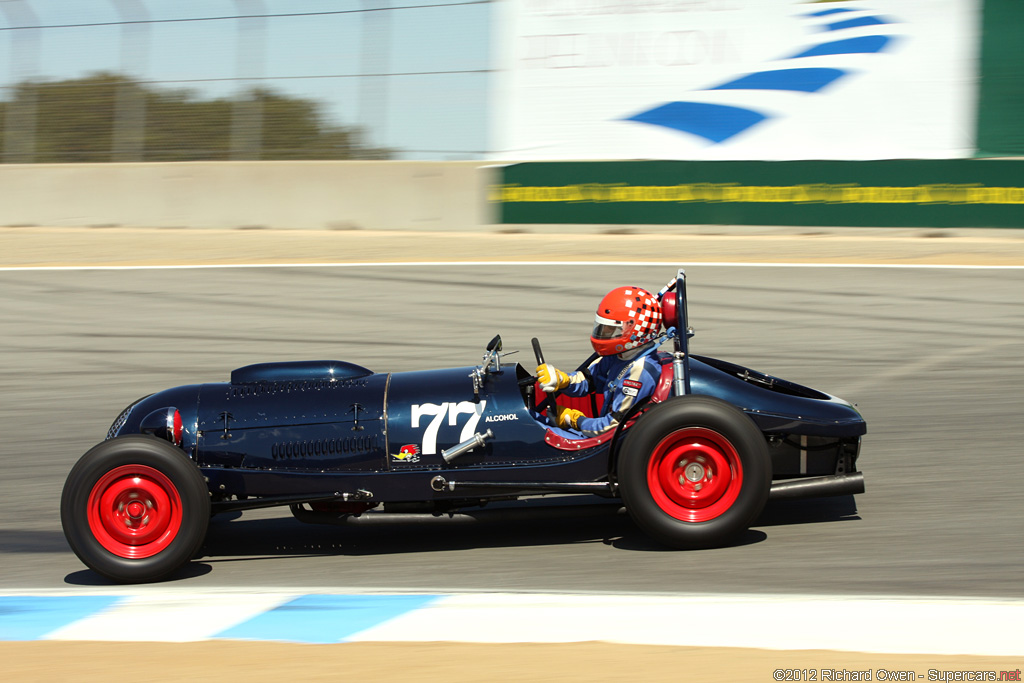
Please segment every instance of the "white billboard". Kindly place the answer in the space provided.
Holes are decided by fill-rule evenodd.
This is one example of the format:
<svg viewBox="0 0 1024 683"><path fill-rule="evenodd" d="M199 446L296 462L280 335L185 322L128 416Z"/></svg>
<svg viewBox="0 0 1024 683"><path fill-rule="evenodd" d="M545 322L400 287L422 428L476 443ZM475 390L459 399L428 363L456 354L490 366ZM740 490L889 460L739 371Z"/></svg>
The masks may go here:
<svg viewBox="0 0 1024 683"><path fill-rule="evenodd" d="M507 160L552 159L688 159L743 160L943 158L972 155L980 0L866 0L862 2L811 2L792 0L499 0L497 12L498 71L492 111L495 158Z"/></svg>

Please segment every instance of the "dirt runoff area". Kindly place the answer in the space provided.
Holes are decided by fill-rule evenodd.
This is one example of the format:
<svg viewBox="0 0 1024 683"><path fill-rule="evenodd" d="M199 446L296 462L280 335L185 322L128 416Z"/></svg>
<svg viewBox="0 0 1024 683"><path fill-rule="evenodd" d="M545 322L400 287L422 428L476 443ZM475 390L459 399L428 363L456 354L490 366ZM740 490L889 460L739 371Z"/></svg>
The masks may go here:
<svg viewBox="0 0 1024 683"><path fill-rule="evenodd" d="M451 232L409 232L405 231L142 228L56 228L38 227L0 228L0 267L128 266L459 261L667 261L688 264L715 262L771 263L850 263L989 266L1024 266L1024 230L1003 229L765 228L709 226L529 226L511 231Z"/></svg>
<svg viewBox="0 0 1024 683"><path fill-rule="evenodd" d="M359 643L324 645L211 641L196 643L114 643L58 642L0 643L4 681L71 681L83 683L118 681L210 681L241 680L249 683L291 681L392 681L432 683L557 681L677 683L744 681L757 682L786 681L1019 680L1022 660L1009 658L883 655L818 651L779 651L620 645L605 643L531 644Z"/></svg>

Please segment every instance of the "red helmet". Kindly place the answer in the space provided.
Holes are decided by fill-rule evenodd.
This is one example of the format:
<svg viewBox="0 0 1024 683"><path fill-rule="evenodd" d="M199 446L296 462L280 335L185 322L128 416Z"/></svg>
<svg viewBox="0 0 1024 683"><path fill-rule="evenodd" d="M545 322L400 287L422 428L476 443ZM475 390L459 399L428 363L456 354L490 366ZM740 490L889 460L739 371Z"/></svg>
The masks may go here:
<svg viewBox="0 0 1024 683"><path fill-rule="evenodd" d="M661 309L656 297L646 290L636 287L620 287L609 292L599 303L595 318L595 326L591 336L592 346L599 355L605 356L622 353L639 347L649 342L658 334L662 321Z"/></svg>

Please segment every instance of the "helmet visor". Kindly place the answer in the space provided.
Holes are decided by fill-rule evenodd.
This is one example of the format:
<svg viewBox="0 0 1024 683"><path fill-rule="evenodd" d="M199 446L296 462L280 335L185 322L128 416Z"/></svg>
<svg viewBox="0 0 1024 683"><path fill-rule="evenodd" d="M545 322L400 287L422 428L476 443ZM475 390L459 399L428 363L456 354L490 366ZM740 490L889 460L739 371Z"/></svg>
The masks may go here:
<svg viewBox="0 0 1024 683"><path fill-rule="evenodd" d="M623 323L619 321L604 318L600 316L595 316L595 325L591 336L595 339L603 340L621 337L623 333Z"/></svg>

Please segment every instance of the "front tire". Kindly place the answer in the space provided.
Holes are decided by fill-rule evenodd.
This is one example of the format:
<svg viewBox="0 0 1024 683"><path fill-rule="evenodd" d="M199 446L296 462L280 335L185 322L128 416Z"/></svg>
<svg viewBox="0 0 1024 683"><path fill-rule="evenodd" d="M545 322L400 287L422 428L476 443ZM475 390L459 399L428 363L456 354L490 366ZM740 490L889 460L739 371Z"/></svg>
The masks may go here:
<svg viewBox="0 0 1024 683"><path fill-rule="evenodd" d="M628 433L618 469L620 494L631 517L649 536L666 545L678 548L701 548L722 545L746 529L763 509L770 491L772 472L770 457L764 437L750 418L729 403L713 397L691 395L667 401L648 411Z"/></svg>
<svg viewBox="0 0 1024 683"><path fill-rule="evenodd" d="M136 583L159 581L189 562L204 540L210 514L209 494L203 477L197 466L179 449L158 438L141 435L129 435L102 442L83 455L70 472L64 487L61 502L61 519L65 535L72 549L82 562L98 573L117 582Z"/></svg>

